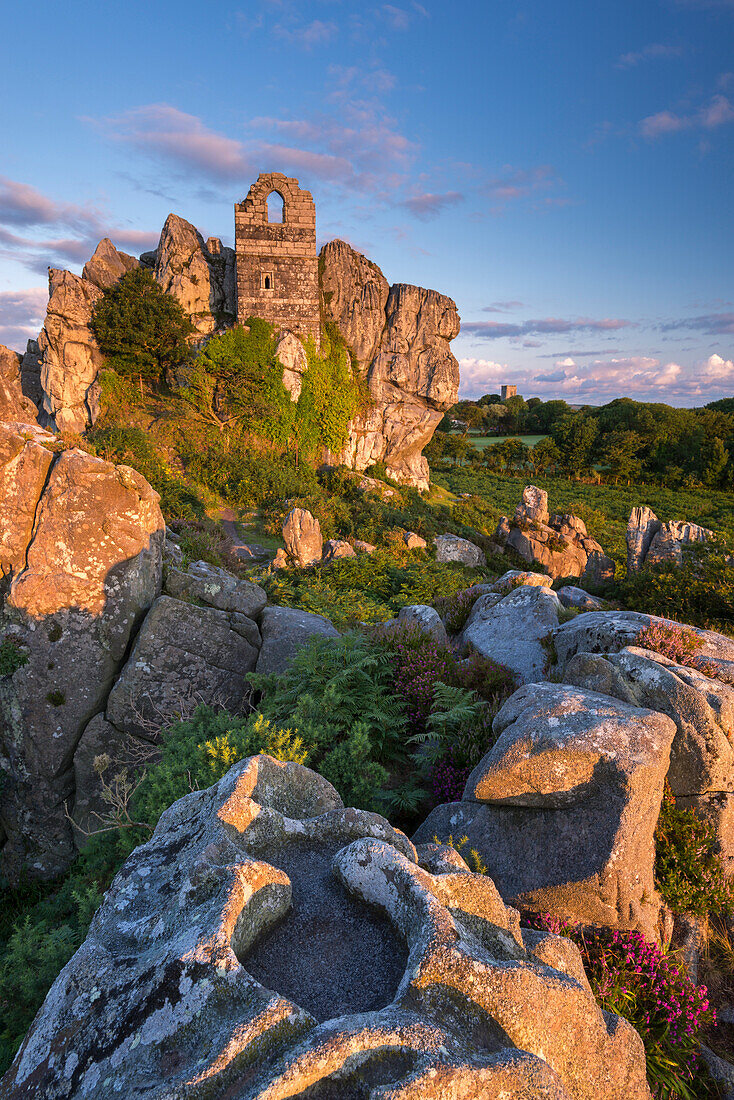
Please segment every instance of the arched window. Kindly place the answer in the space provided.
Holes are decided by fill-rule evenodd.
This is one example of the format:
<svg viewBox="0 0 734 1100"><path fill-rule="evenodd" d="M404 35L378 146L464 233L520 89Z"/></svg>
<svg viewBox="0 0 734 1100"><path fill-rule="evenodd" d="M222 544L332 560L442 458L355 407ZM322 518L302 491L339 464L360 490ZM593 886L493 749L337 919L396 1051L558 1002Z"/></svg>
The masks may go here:
<svg viewBox="0 0 734 1100"><path fill-rule="evenodd" d="M272 191L267 198L267 218L269 223L283 223L284 219L284 201L281 195L276 191Z"/></svg>

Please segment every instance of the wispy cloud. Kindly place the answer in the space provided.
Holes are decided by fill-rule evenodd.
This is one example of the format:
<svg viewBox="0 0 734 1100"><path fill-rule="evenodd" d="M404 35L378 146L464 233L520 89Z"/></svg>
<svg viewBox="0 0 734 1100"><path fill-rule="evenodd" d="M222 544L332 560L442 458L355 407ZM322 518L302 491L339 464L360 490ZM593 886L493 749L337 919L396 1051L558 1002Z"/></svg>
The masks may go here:
<svg viewBox="0 0 734 1100"><path fill-rule="evenodd" d="M683 53L683 47L661 43L651 43L636 51L631 51L620 56L617 61L617 67L624 69L634 67L645 61L657 59L668 59L680 57Z"/></svg>
<svg viewBox="0 0 734 1100"><path fill-rule="evenodd" d="M493 313L498 312L502 313L506 312L510 312L522 307L524 303L518 300L503 300L494 302L487 306L483 307L482 312L486 312Z"/></svg>
<svg viewBox="0 0 734 1100"><path fill-rule="evenodd" d="M272 117L253 118L248 126L251 135L246 141L212 130L200 118L168 104L148 104L102 120L90 120L112 141L129 146L181 173L195 171L199 176L218 182L253 179L265 163L274 170L300 174L352 190L374 192L402 185L418 148L398 130L395 121L376 100L353 98L345 92L337 97L338 111L288 119Z"/></svg>
<svg viewBox="0 0 734 1100"><path fill-rule="evenodd" d="M417 218L424 221L432 220L438 216L445 210L463 202L465 197L462 193L454 191L440 193L425 192L416 194L399 203L406 208Z"/></svg>
<svg viewBox="0 0 734 1100"><path fill-rule="evenodd" d="M303 23L296 22L292 24L280 23L275 25L273 29L275 34L279 37L297 45L306 50L312 50L316 47L332 41L338 35L338 27L333 21L314 20Z"/></svg>
<svg viewBox="0 0 734 1100"><path fill-rule="evenodd" d="M663 323L660 327L665 332L685 329L689 329L703 332L712 335L734 335L734 313L726 312L705 315Z"/></svg>
<svg viewBox="0 0 734 1100"><path fill-rule="evenodd" d="M712 130L728 123L734 122L734 107L724 94L715 94L709 102L694 113L686 114L677 114L669 110L664 110L642 119L639 125L640 133L646 138L653 140L662 136L688 129L697 129Z"/></svg>
<svg viewBox="0 0 734 1100"><path fill-rule="evenodd" d="M551 187L560 182L552 166L545 164L528 169L517 168L507 164L500 174L488 180L479 187L480 192L491 198L494 202L501 205L527 196L537 191Z"/></svg>
<svg viewBox="0 0 734 1100"><path fill-rule="evenodd" d="M596 319L584 318L573 320L554 318L545 318L516 323L486 321L470 322L462 324L462 333L467 333L485 339L493 339L526 335L553 334L587 331L614 331L632 326L633 322L621 319L609 318Z"/></svg>
<svg viewBox="0 0 734 1100"><path fill-rule="evenodd" d="M0 176L0 255L18 262L34 272L45 275L48 267L68 264L83 264L103 236L112 236L118 246L140 251L153 247L159 234L119 227L96 206L67 203L56 200L25 183Z"/></svg>
<svg viewBox="0 0 734 1100"><path fill-rule="evenodd" d="M407 31L417 18L429 18L429 12L423 5L412 0L408 7L401 7L391 4L383 4L379 10L383 18L394 31Z"/></svg>

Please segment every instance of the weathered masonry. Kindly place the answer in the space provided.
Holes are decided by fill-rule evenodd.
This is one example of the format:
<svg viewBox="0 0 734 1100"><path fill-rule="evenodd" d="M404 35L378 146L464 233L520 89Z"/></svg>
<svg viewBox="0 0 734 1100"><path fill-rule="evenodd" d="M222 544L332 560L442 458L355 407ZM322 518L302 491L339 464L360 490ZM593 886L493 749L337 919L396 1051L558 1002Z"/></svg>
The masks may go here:
<svg viewBox="0 0 734 1100"><path fill-rule="evenodd" d="M312 336L318 346L320 342L320 321L314 201L310 192L299 187L298 180L279 173L262 173L251 187L246 198L235 206L235 232L237 295L237 318L241 323L251 316L257 316L303 336Z"/></svg>

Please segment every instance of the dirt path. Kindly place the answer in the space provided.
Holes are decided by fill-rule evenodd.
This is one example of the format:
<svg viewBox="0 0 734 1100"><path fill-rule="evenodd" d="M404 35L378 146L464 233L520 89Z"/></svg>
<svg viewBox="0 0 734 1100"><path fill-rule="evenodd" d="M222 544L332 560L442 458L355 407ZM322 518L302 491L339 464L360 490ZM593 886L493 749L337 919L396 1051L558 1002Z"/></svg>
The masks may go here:
<svg viewBox="0 0 734 1100"><path fill-rule="evenodd" d="M272 559L273 554L265 548L254 543L250 545L244 542L237 527L236 514L232 508L226 507L220 511L220 520L223 530L232 543L233 553L244 562L266 561Z"/></svg>

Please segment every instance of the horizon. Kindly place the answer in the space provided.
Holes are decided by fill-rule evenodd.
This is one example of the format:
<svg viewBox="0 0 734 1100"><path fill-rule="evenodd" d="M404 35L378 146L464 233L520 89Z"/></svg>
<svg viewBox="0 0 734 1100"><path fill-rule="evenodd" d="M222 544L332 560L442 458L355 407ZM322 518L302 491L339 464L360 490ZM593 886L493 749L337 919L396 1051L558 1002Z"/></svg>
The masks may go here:
<svg viewBox="0 0 734 1100"><path fill-rule="evenodd" d="M537 0L494 14L475 1L455 10L414 0L365 8L348 0L268 0L236 6L159 3L154 11L135 0L124 10L47 7L40 27L37 8L9 12L6 19L4 163L0 169L0 342L21 351L41 327L47 298L46 266L80 270L104 235L133 255L154 247L167 213L175 212L208 236L233 244L235 206L261 171L283 171L312 192L316 204L318 244L340 236L377 263L389 281L432 287L456 300L463 327L451 346L461 365L460 399L478 397L511 382L525 396L599 406L619 396L691 407L734 394L734 291L723 269L732 248L731 199L734 129L733 0L655 0L643 10L626 0L607 12L567 0L550 10ZM64 56L50 95L42 79L28 81L27 40L39 56Z"/></svg>

